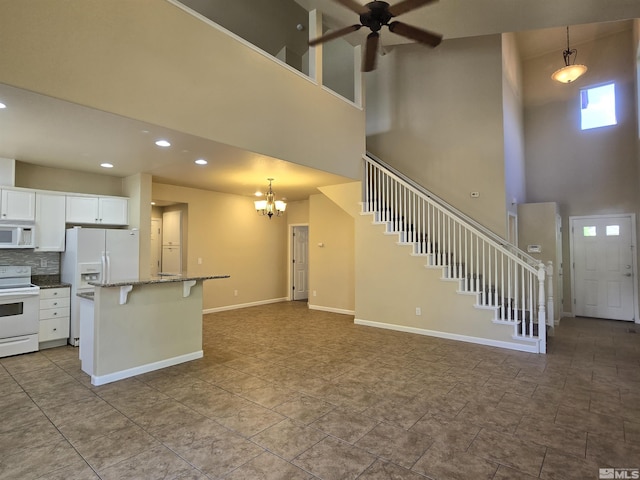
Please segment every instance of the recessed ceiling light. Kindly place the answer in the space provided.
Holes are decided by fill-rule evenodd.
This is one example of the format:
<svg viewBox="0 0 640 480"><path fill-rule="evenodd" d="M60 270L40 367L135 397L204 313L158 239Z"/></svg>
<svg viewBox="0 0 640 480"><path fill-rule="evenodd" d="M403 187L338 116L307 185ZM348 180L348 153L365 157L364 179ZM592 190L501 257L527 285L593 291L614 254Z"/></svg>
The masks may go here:
<svg viewBox="0 0 640 480"><path fill-rule="evenodd" d="M196 162L195 163L199 165L206 165L209 163L204 159L198 159L194 161Z"/></svg>
<svg viewBox="0 0 640 480"><path fill-rule="evenodd" d="M163 147L167 147L171 146L171 143L169 141L162 139L160 140L158 140L154 143L158 146Z"/></svg>
<svg viewBox="0 0 640 480"><path fill-rule="evenodd" d="M109 163L101 163L100 166L104 168L113 168L114 166L113 164Z"/></svg>
<svg viewBox="0 0 640 480"><path fill-rule="evenodd" d="M156 202L152 201L151 204L152 205L156 205Z"/></svg>
<svg viewBox="0 0 640 480"><path fill-rule="evenodd" d="M260 197L264 194L263 193L259 191L256 191L255 194L255 196Z"/></svg>
<svg viewBox="0 0 640 480"><path fill-rule="evenodd" d="M0 103L0 109L2 109L7 108L6 104L5 104L1 102Z"/></svg>

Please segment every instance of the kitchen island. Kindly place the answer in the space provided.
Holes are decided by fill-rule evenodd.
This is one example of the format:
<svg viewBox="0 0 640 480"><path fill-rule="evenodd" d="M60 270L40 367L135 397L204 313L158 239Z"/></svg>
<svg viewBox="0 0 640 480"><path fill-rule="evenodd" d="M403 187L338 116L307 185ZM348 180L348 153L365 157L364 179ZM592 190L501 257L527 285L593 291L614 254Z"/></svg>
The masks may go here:
<svg viewBox="0 0 640 480"><path fill-rule="evenodd" d="M194 276L176 275L112 282L88 282L96 288L93 294L80 294L80 357L82 370L90 376L92 385L100 385L203 357L202 342L202 290L204 280L229 278L229 275Z"/></svg>

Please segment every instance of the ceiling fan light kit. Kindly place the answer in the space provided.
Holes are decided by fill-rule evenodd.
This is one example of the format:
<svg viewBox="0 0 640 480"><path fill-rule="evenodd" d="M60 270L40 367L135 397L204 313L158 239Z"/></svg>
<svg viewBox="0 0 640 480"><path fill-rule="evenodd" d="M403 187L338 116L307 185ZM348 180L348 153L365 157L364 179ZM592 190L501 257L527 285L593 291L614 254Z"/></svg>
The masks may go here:
<svg viewBox="0 0 640 480"><path fill-rule="evenodd" d="M580 64L575 64L577 56L577 49L571 49L569 45L569 26L566 27L567 43L567 49L563 51L563 57L565 66L555 71L551 76L552 79L561 83L571 83L581 76L587 71L587 66Z"/></svg>
<svg viewBox="0 0 640 480"><path fill-rule="evenodd" d="M375 70L380 33L379 32L383 26L387 26L391 32L432 47L436 46L442 41L442 36L398 21L391 21L394 17L438 0L402 0L393 6L383 1L374 1L361 5L353 0L334 0L359 15L360 23L336 30L325 35L309 41L311 47L343 36L356 31L363 27L368 27L372 31L367 37L363 59L362 71L367 72Z"/></svg>

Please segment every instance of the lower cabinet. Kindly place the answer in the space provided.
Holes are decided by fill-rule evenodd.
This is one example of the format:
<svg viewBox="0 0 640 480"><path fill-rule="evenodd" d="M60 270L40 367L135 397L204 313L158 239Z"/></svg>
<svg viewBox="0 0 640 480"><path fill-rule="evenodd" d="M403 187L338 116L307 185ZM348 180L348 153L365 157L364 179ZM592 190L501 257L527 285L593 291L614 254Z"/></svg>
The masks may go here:
<svg viewBox="0 0 640 480"><path fill-rule="evenodd" d="M40 289L40 309L39 348L42 349L65 345L69 336L70 320L70 287Z"/></svg>

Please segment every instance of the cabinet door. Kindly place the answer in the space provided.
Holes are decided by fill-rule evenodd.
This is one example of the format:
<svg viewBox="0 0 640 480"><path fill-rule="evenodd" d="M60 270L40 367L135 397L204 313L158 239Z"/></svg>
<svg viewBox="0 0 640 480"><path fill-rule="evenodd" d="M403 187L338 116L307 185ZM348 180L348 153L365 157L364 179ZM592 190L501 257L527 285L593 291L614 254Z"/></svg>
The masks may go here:
<svg viewBox="0 0 640 480"><path fill-rule="evenodd" d="M66 222L71 223L92 224L99 223L98 208L98 197L82 196L72 196L68 195L66 198Z"/></svg>
<svg viewBox="0 0 640 480"><path fill-rule="evenodd" d="M128 198L106 197L99 197L99 222L103 224L114 225L128 225Z"/></svg>
<svg viewBox="0 0 640 480"><path fill-rule="evenodd" d="M181 259L182 253L180 247L172 246L164 246L162 254L162 273L169 274L178 274L182 273L181 263Z"/></svg>
<svg viewBox="0 0 640 480"><path fill-rule="evenodd" d="M182 216L180 211L169 211L163 213L163 222L162 245L181 245L181 220Z"/></svg>
<svg viewBox="0 0 640 480"><path fill-rule="evenodd" d="M35 220L35 194L36 193L16 190L9 190L3 189L1 197L1 216L2 220L33 221Z"/></svg>
<svg viewBox="0 0 640 480"><path fill-rule="evenodd" d="M38 192L36 195L36 210L35 221L36 225L35 234L35 251L64 251L65 247L65 221L66 215L65 208L65 196L59 195L44 194Z"/></svg>

